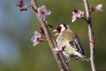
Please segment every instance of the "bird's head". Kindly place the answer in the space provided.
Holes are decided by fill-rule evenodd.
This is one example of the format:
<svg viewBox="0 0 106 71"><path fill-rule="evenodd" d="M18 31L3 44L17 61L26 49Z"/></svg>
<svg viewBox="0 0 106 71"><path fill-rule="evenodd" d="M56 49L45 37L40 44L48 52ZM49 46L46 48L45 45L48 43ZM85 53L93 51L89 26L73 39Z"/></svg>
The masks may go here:
<svg viewBox="0 0 106 71"><path fill-rule="evenodd" d="M66 24L61 24L55 27L57 28L52 32L56 32L57 33L53 36L56 36L60 33L64 31L68 28L70 27Z"/></svg>

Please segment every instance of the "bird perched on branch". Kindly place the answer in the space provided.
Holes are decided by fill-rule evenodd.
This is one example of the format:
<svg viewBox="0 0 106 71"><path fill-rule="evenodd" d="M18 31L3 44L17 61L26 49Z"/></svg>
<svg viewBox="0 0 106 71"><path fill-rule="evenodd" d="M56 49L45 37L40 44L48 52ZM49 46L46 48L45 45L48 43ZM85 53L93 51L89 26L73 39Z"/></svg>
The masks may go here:
<svg viewBox="0 0 106 71"><path fill-rule="evenodd" d="M70 60L70 58L78 58L76 59L81 58L81 60L85 60L89 62L89 58L88 60L84 54L84 52L79 40L79 38L77 36L67 24L61 24L59 25L58 25L54 31L52 31L57 33L53 36L57 36L56 40L57 44L60 44L63 48L64 46L64 50L62 50L62 54L63 53L65 57L69 59L67 62L71 61Z"/></svg>

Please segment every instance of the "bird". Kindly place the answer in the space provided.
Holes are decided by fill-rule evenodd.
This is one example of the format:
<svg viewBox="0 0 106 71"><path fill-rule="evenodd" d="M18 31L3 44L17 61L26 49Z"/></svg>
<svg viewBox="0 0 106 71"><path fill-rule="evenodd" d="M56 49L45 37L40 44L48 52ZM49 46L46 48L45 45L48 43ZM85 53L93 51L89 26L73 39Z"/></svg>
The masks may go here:
<svg viewBox="0 0 106 71"><path fill-rule="evenodd" d="M57 33L53 36L57 36L56 41L56 43L61 45L61 46L65 48L62 50L63 55L67 58L69 59L65 62L69 62L70 61L70 57L71 58L79 59L80 57L80 60L87 60L85 61L89 62L91 61L87 58L86 57L84 54L83 48L82 47L80 43L80 41L78 37L73 31L69 25L65 24L61 23L63 24L58 24L60 25L56 26L56 29L52 32L56 32Z"/></svg>

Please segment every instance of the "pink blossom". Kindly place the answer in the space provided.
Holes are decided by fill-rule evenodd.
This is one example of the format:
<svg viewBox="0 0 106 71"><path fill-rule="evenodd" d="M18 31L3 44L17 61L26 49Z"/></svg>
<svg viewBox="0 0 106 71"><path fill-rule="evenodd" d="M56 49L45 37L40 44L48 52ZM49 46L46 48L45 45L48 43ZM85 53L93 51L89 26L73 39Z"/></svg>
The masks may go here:
<svg viewBox="0 0 106 71"><path fill-rule="evenodd" d="M20 7L20 13L22 11L26 11L28 7L25 5L23 0L21 0L17 3L19 4L15 4L19 7Z"/></svg>
<svg viewBox="0 0 106 71"><path fill-rule="evenodd" d="M96 11L101 12L103 12L103 8L102 10L103 6L104 5L100 4L96 6Z"/></svg>
<svg viewBox="0 0 106 71"><path fill-rule="evenodd" d="M40 42L39 39L41 38L41 34L37 31L36 32L35 30L34 35L31 39L32 43L33 41L33 46L35 46Z"/></svg>
<svg viewBox="0 0 106 71"><path fill-rule="evenodd" d="M47 10L46 9L45 5L42 6L37 9L38 11L38 19L46 20L44 19L46 19L46 15L50 15L51 13L51 11Z"/></svg>
<svg viewBox="0 0 106 71"><path fill-rule="evenodd" d="M63 49L63 48L59 43L56 48L52 49L55 51L62 51Z"/></svg>
<svg viewBox="0 0 106 71"><path fill-rule="evenodd" d="M79 19L80 17L81 19L84 15L84 12L83 11L74 9L75 10L71 13L73 14L72 18L72 22L74 22L78 16Z"/></svg>

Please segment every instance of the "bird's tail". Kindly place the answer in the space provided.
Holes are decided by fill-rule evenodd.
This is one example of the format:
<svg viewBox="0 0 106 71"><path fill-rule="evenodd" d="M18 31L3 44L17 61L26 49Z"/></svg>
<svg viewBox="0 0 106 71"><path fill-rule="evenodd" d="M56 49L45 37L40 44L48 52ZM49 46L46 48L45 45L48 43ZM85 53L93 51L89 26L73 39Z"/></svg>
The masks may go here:
<svg viewBox="0 0 106 71"><path fill-rule="evenodd" d="M86 61L89 62L90 62L90 59L89 58L85 58Z"/></svg>
<svg viewBox="0 0 106 71"><path fill-rule="evenodd" d="M87 60L85 61L90 62L90 59L85 56L84 55L84 60Z"/></svg>

